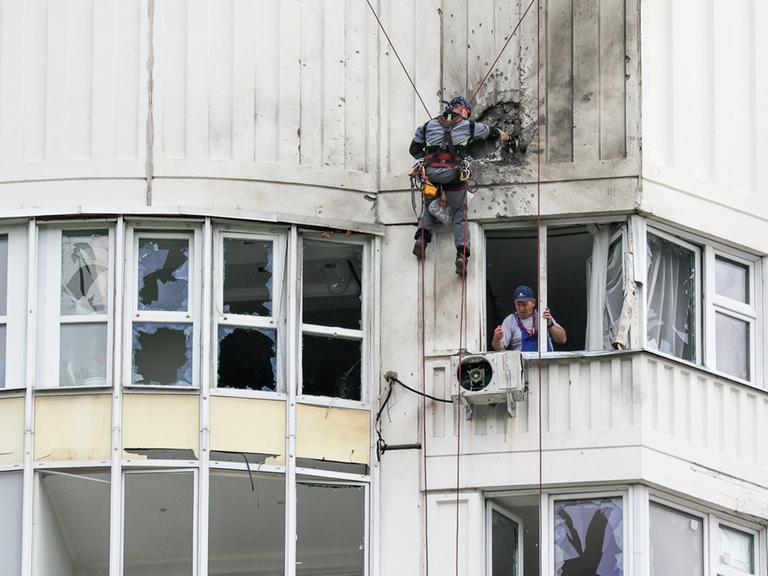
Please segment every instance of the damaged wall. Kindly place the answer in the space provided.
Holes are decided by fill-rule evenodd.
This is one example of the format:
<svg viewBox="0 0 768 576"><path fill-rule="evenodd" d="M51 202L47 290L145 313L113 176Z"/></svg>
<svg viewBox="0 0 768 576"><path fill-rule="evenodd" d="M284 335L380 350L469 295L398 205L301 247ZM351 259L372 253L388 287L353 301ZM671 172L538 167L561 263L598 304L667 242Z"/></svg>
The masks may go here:
<svg viewBox="0 0 768 576"><path fill-rule="evenodd" d="M297 458L305 458L338 462L368 464L370 459L370 411L298 404L296 415L296 450Z"/></svg>
<svg viewBox="0 0 768 576"><path fill-rule="evenodd" d="M173 459L192 459L198 457L200 429L199 404L200 400L198 395L163 394L125 394L123 401L123 458L131 460L140 460L150 458Z"/></svg>
<svg viewBox="0 0 768 576"><path fill-rule="evenodd" d="M47 396L35 398L35 446L34 457L35 461L84 461L107 460L111 458L111 426L112 418L110 393L97 395Z"/></svg>
<svg viewBox="0 0 768 576"><path fill-rule="evenodd" d="M286 403L281 400L267 400L243 398L232 398L215 396L211 398L210 451L246 453L267 455L264 461L269 464L285 465L285 417ZM211 459L216 459L214 454Z"/></svg>

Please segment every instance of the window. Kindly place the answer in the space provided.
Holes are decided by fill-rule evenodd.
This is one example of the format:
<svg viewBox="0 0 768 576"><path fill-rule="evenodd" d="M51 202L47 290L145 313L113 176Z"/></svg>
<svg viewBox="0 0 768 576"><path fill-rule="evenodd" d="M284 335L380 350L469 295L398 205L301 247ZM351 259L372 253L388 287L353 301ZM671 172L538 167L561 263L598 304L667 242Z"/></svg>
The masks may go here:
<svg viewBox="0 0 768 576"><path fill-rule="evenodd" d="M195 530L194 517L196 494L196 475L194 471L138 471L124 473L123 530L123 576L143 576L149 574L193 574Z"/></svg>
<svg viewBox="0 0 768 576"><path fill-rule="evenodd" d="M281 257L275 257L277 250L282 251L274 237L226 233L219 235L217 241L218 258L216 308L215 312L217 341L217 387L222 388L232 388L249 390L276 391L278 387L278 324L282 282Z"/></svg>
<svg viewBox="0 0 768 576"><path fill-rule="evenodd" d="M362 384L365 319L363 281L363 246L357 243L320 240L304 238L302 250L302 393L306 395L323 396L362 401Z"/></svg>
<svg viewBox="0 0 768 576"><path fill-rule="evenodd" d="M192 386L196 382L193 358L196 310L196 293L194 247L194 234L190 232L140 232L135 235L133 246L135 280L132 313L131 341L132 345L132 370L130 380L131 384L166 386Z"/></svg>
<svg viewBox="0 0 768 576"><path fill-rule="evenodd" d="M489 502L487 509L487 524L486 533L490 535L488 539L489 548L488 555L489 568L488 572L489 576L522 576L523 536L523 528L521 520L504 509Z"/></svg>
<svg viewBox="0 0 768 576"><path fill-rule="evenodd" d="M22 522L22 499L23 473L19 472L0 472L0 509L2 513L0 517L0 557L3 563L3 570L10 574L21 574Z"/></svg>
<svg viewBox="0 0 768 576"><path fill-rule="evenodd" d="M113 236L110 228L94 226L79 228L64 228L44 227L40 229L38 265L38 349L36 383L38 387L104 386L111 383L112 327L112 254Z"/></svg>
<svg viewBox="0 0 768 576"><path fill-rule="evenodd" d="M7 307L8 293L8 235L0 235L0 388L6 387L6 359L7 323L8 305Z"/></svg>
<svg viewBox="0 0 768 576"><path fill-rule="evenodd" d="M650 559L652 576L665 576L671 574L679 576L704 576L704 537L705 525L703 518L654 502L650 502Z"/></svg>
<svg viewBox="0 0 768 576"><path fill-rule="evenodd" d="M362 486L303 481L297 483L296 575L330 574L348 576L362 576L367 573L366 524L366 488ZM328 521L333 518L333 529L329 529Z"/></svg>
<svg viewBox="0 0 768 576"><path fill-rule="evenodd" d="M580 576L586 574L599 574L603 576L624 576L624 526L622 497L613 497L554 501L554 558L555 574L566 576Z"/></svg>
<svg viewBox="0 0 768 576"><path fill-rule="evenodd" d="M656 229L647 233L646 330L647 345L651 348L687 361L702 364L714 370L745 381L753 381L758 364L756 343L759 261L744 254L739 255L707 243L697 245Z"/></svg>
<svg viewBox="0 0 768 576"><path fill-rule="evenodd" d="M33 565L32 573L36 576L57 576L61 574L109 574L110 494L110 476L108 471L73 470L38 471L35 501L35 511Z"/></svg>
<svg viewBox="0 0 768 576"><path fill-rule="evenodd" d="M517 286L528 285L537 294L543 293L538 288L538 264L542 265L542 275L546 280L546 301L542 306L550 308L555 320L566 330L567 338L564 343L551 343L554 351L606 350L628 346L629 323L620 321L627 291L624 267L626 226L622 223L584 225L547 225L542 227L540 240L536 229L519 229L487 230L486 235L486 335L490 350L494 329L516 311L512 293Z"/></svg>
<svg viewBox="0 0 768 576"><path fill-rule="evenodd" d="M756 574L755 547L755 534L719 522L717 527L718 541L718 574L722 576L744 576Z"/></svg>

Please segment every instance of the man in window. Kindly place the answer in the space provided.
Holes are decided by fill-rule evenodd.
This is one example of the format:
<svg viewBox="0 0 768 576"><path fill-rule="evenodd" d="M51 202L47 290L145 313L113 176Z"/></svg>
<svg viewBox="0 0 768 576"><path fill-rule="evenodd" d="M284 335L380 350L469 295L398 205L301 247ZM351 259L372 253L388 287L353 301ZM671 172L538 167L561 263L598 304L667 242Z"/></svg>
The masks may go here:
<svg viewBox="0 0 768 576"><path fill-rule="evenodd" d="M493 349L497 351L510 350L520 350L524 352L538 351L538 325L535 294L529 286L521 285L514 290L514 302L516 311L505 318L501 325L496 327L492 342ZM542 314L547 324L547 351L553 351L553 343L564 344L567 338L565 329L554 320L550 310L546 308Z"/></svg>

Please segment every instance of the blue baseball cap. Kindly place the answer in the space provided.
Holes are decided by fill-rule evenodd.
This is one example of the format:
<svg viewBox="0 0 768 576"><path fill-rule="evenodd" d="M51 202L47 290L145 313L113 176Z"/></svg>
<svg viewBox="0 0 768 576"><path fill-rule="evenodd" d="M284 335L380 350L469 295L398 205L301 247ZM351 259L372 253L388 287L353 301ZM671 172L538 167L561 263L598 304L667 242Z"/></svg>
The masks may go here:
<svg viewBox="0 0 768 576"><path fill-rule="evenodd" d="M466 97L462 96L458 96L453 98L450 102L448 102L445 110L446 112L451 110L456 107L463 106L467 108L471 112L472 106L470 102Z"/></svg>
<svg viewBox="0 0 768 576"><path fill-rule="evenodd" d="M517 287L514 291L514 301L528 301L535 298L534 291L530 287L525 285L522 285Z"/></svg>

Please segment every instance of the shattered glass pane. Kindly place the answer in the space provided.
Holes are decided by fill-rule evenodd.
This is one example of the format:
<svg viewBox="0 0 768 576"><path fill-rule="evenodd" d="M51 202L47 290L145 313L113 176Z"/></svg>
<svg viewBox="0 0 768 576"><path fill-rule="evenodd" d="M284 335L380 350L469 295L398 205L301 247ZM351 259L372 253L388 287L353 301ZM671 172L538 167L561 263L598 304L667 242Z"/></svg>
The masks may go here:
<svg viewBox="0 0 768 576"><path fill-rule="evenodd" d="M224 238L224 268L223 313L262 316L272 316L272 294L273 250L271 241L234 238Z"/></svg>
<svg viewBox="0 0 768 576"><path fill-rule="evenodd" d="M716 361L717 369L733 376L746 380L750 379L750 327L748 322L717 312L716 317Z"/></svg>
<svg viewBox="0 0 768 576"><path fill-rule="evenodd" d="M744 303L749 303L749 267L718 256L716 259L716 292L721 295Z"/></svg>
<svg viewBox="0 0 768 576"><path fill-rule="evenodd" d="M361 341L350 340L321 336L304 335L302 356L303 378L302 390L304 394L357 400L361 400Z"/></svg>
<svg viewBox="0 0 768 576"><path fill-rule="evenodd" d="M99 231L62 231L61 292L61 315L106 314L108 305L109 253L109 236L106 230Z"/></svg>
<svg viewBox="0 0 768 576"><path fill-rule="evenodd" d="M357 329L361 329L361 304L362 256L363 250L362 246L316 241L305 241L303 247L303 323Z"/></svg>
<svg viewBox="0 0 768 576"><path fill-rule="evenodd" d="M696 361L696 305L697 277L695 264L696 260L695 252L676 243L649 233L647 237L648 251L648 273L647 277L648 295L647 339L650 347L688 361Z"/></svg>
<svg viewBox="0 0 768 576"><path fill-rule="evenodd" d="M5 235L0 236L0 316L5 316L7 312L7 296L8 274L8 237Z"/></svg>
<svg viewBox="0 0 768 576"><path fill-rule="evenodd" d="M59 386L96 386L105 385L107 381L107 323L96 323L92 324L61 324Z"/></svg>
<svg viewBox="0 0 768 576"><path fill-rule="evenodd" d="M4 388L6 384L6 325L0 325L0 388Z"/></svg>
<svg viewBox="0 0 768 576"><path fill-rule="evenodd" d="M133 384L192 386L192 325L182 324L142 323L133 325L132 338L133 359L132 380Z"/></svg>
<svg viewBox="0 0 768 576"><path fill-rule="evenodd" d="M232 388L252 390L275 391L277 379L276 339L276 330L265 330L228 327L219 327L218 338L219 345L218 372L218 388Z"/></svg>
<svg viewBox="0 0 768 576"><path fill-rule="evenodd" d="M174 311L186 311L188 307L189 249L189 239L162 239L140 238L138 252L138 310Z"/></svg>
<svg viewBox="0 0 768 576"><path fill-rule="evenodd" d="M677 576L704 576L703 541L704 526L701 518L651 502L650 507L650 534L651 576L667 576L673 574Z"/></svg>
<svg viewBox="0 0 768 576"><path fill-rule="evenodd" d="M754 574L754 537L750 534L723 525L719 525L720 549L719 554L720 564L731 567L748 574Z"/></svg>
<svg viewBox="0 0 768 576"><path fill-rule="evenodd" d="M555 574L562 576L579 576L600 574L602 576L623 576L623 518L621 497L584 500L556 501L554 506Z"/></svg>
<svg viewBox="0 0 768 576"><path fill-rule="evenodd" d="M491 556L492 576L519 576L519 533L520 527L518 523L493 508L491 512L492 534L492 543Z"/></svg>
<svg viewBox="0 0 768 576"><path fill-rule="evenodd" d="M328 574L351 576L360 576L364 575L365 546L365 489L360 486L346 486L299 482L296 487L297 496L296 571L297 576ZM329 529L329 519L332 519L333 529Z"/></svg>
<svg viewBox="0 0 768 576"><path fill-rule="evenodd" d="M254 576L259 575L270 576L284 573L285 535L285 475L240 471L210 470L210 480L208 538L208 575L213 576Z"/></svg>

